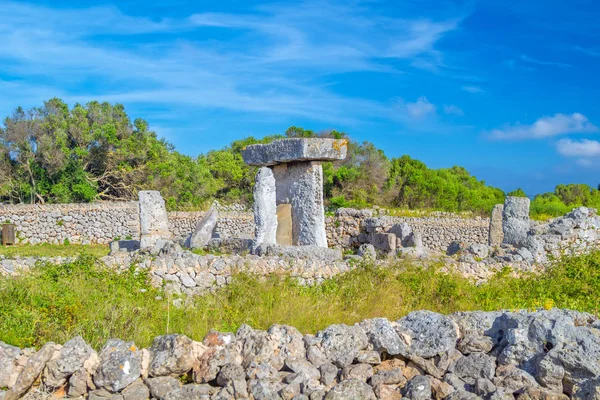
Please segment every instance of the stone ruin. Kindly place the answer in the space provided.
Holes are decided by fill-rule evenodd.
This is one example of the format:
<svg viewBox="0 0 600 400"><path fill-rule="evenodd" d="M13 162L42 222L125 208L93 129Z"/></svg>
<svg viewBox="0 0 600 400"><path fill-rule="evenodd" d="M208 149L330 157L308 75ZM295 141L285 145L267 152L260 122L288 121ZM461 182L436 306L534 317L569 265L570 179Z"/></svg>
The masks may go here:
<svg viewBox="0 0 600 400"><path fill-rule="evenodd" d="M250 145L242 151L242 155L246 164L260 167L257 173L254 190L255 245L283 245L328 247L325 227L322 162L342 160L347 156L347 139L307 138L295 138L280 140L267 144Z"/></svg>

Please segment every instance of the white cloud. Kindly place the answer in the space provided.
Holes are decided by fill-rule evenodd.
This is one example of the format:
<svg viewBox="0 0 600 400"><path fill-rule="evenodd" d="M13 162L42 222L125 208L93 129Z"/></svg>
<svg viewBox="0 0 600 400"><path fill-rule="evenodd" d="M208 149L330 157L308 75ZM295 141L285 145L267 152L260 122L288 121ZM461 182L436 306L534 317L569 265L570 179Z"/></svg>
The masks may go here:
<svg viewBox="0 0 600 400"><path fill-rule="evenodd" d="M431 116L436 114L437 107L433 104L429 102L425 96L421 96L414 102L405 102L401 101L399 104L400 109L404 117L408 117L410 119L419 120L424 118L427 116Z"/></svg>
<svg viewBox="0 0 600 400"><path fill-rule="evenodd" d="M582 157L586 158L591 157L600 157L600 142L598 141L584 139L579 141L568 139L562 139L557 142L557 149L558 153L564 156L571 157Z"/></svg>
<svg viewBox="0 0 600 400"><path fill-rule="evenodd" d="M464 116L464 111L458 107L454 105L444 105L443 107L444 113L449 115Z"/></svg>
<svg viewBox="0 0 600 400"><path fill-rule="evenodd" d="M475 94L481 93L485 92L484 91L481 87L468 85L469 86L463 86L462 89L463 90L467 92Z"/></svg>
<svg viewBox="0 0 600 400"><path fill-rule="evenodd" d="M364 98L341 95L330 86L332 75L354 71L379 71L398 74L391 59L419 59L437 62L442 55L435 45L445 34L457 28L459 20L398 19L379 14L354 2L344 6L318 2L262 7L252 14L202 13L177 18L156 20L124 14L115 7L64 9L1 1L2 19L0 23L0 74L18 78L19 85L3 85L0 115L6 115L18 104L26 106L52 92L68 101L86 101L95 99L168 108L182 106L207 109L222 109L251 113L259 112L287 116L298 116L335 123L351 123L377 118L394 119L396 110L388 104ZM406 112L416 117L435 113L435 107L424 98L412 105L406 103ZM207 28L224 30L231 35L214 35L209 41L191 33ZM6 99L20 99L20 93L28 93L29 103L14 103L8 106ZM153 36L150 43L144 38L137 40L136 34L161 33Z"/></svg>
<svg viewBox="0 0 600 400"><path fill-rule="evenodd" d="M573 65L565 63L559 62L545 61L536 59L525 55L521 55L521 60L528 63L540 65L545 66L553 66L563 68L568 68L573 67Z"/></svg>
<svg viewBox="0 0 600 400"><path fill-rule="evenodd" d="M488 138L496 140L507 140L538 139L552 137L572 133L591 133L598 132L600 129L589 121L587 117L579 113L575 113L568 115L559 113L552 116L546 116L539 119L531 125L524 125L519 123L512 125L508 125L500 129L495 129L488 133Z"/></svg>

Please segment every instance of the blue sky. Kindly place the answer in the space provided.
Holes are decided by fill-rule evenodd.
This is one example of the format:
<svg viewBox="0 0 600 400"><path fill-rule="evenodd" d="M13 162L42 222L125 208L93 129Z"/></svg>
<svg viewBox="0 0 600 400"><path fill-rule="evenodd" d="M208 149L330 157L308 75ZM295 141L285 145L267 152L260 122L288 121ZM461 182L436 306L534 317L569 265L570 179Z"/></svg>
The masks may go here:
<svg viewBox="0 0 600 400"><path fill-rule="evenodd" d="M0 115L8 115L16 106L33 107L54 96L71 103L95 100L123 103L132 117L145 117L156 131L183 152L194 156L249 135L260 136L284 132L291 124L315 130L336 129L346 131L355 141L370 140L392 157L408 154L436 168L463 165L480 179L508 191L521 186L529 195L552 190L558 183L600 184L600 5L596 0L493 1L306 1L302 2L172 1L157 6L145 1L57 1L9 2L0 0Z"/></svg>

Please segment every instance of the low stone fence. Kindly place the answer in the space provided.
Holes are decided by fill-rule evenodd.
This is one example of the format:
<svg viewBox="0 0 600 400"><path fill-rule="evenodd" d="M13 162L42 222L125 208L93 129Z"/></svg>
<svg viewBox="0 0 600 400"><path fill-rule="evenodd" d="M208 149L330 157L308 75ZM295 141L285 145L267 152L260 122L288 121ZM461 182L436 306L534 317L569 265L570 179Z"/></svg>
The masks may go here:
<svg viewBox="0 0 600 400"><path fill-rule="evenodd" d="M139 238L140 228L138 202L100 202L88 204L10 205L0 205L0 222L15 222L18 242L31 244L50 243L57 244L66 242L88 244L92 243L105 244L117 238ZM432 250L444 251L452 241L462 241L470 243L487 243L489 223L489 219L477 217L473 218L452 217L451 213L442 216L428 217L380 217L389 228L394 224L405 222L409 224L414 231L422 235L424 246ZM372 210L355 211L351 216L347 214L326 218L326 230L329 246L347 249L358 247L360 233L364 230L363 221L372 215ZM254 220L252 211L243 211L240 206L237 210L220 212L216 230L221 237L253 238L254 233ZM197 223L204 216L205 212L168 212L169 228L176 239L182 239L192 233Z"/></svg>
<svg viewBox="0 0 600 400"><path fill-rule="evenodd" d="M376 218L377 224L383 231L389 231L392 225L406 223L417 233L421 234L424 247L431 250L445 252L449 244L454 241L461 241L473 244L474 243L487 244L490 220L486 218L477 217L468 219L457 217L398 217L385 216ZM364 224L369 215L364 215L327 217L326 219L328 240L330 246L339 246L343 248L356 247L367 240L361 240L359 235L365 231Z"/></svg>
<svg viewBox="0 0 600 400"><path fill-rule="evenodd" d="M591 399L597 398L600 381L600 341L597 335L599 323L595 316L577 311L553 309L534 312L458 312L447 316L429 311L414 311L396 321L380 318L367 319L353 325L336 324L314 333L303 334L292 326L274 325L264 332L243 324L235 333L209 332L201 342L180 334L169 334L156 337L149 348L140 348L132 341L110 339L98 353L81 337L76 337L61 345L49 342L38 351L32 348L22 349L0 342L0 389L0 398L7 400L44 398L43 393L54 398L120 399L124 400L143 399L179 400L190 399L318 399L333 400L356 399L515 399Z"/></svg>
<svg viewBox="0 0 600 400"><path fill-rule="evenodd" d="M37 244L44 243L62 244L66 242L87 244L98 243L107 243L117 238L139 237L140 228L137 202L98 202L100 203L80 204L17 205L0 205L0 222L13 222L16 226L17 241L21 243Z"/></svg>

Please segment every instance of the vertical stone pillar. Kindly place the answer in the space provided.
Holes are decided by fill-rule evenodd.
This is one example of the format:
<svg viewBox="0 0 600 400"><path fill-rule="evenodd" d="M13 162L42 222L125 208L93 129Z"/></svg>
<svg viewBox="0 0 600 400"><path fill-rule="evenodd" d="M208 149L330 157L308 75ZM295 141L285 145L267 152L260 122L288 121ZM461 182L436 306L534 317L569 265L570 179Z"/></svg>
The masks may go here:
<svg viewBox="0 0 600 400"><path fill-rule="evenodd" d="M160 239L170 239L172 235L169 230L168 223L168 219L164 200L158 191L139 191L139 204L140 226L141 233L140 240L140 248L145 249L151 247Z"/></svg>
<svg viewBox="0 0 600 400"><path fill-rule="evenodd" d="M323 175L321 162L295 162L276 166L275 171L277 190L277 204L290 203L292 208L292 233L294 245L312 245L327 248L327 242L325 224L323 194Z"/></svg>
<svg viewBox="0 0 600 400"><path fill-rule="evenodd" d="M277 222L276 187L275 177L271 168L266 167L261 167L256 174L254 190L253 189L254 202L255 236L256 244L276 244Z"/></svg>
<svg viewBox="0 0 600 400"><path fill-rule="evenodd" d="M515 197L509 196L505 199L503 214L503 222L502 226L504 236L503 243L515 246L522 246L525 242L527 238L527 234L530 228L530 221L529 216L530 202L529 198L523 197Z"/></svg>
<svg viewBox="0 0 600 400"><path fill-rule="evenodd" d="M489 232L488 243L491 246L500 246L503 242L504 237L503 228L503 216L504 204L496 204L493 208L490 220Z"/></svg>

